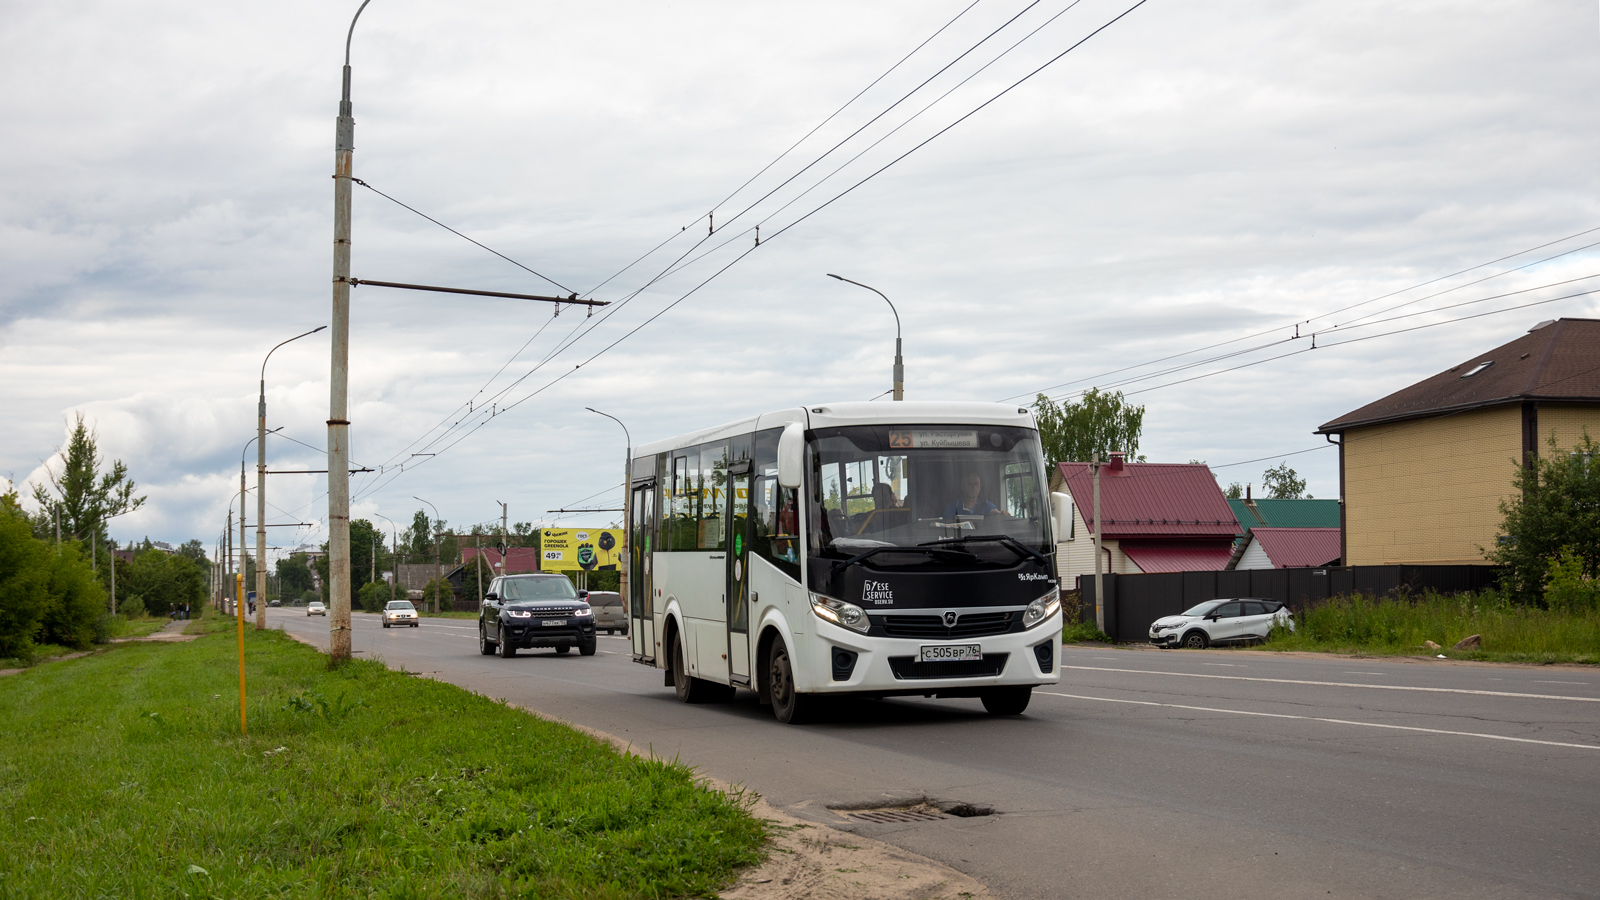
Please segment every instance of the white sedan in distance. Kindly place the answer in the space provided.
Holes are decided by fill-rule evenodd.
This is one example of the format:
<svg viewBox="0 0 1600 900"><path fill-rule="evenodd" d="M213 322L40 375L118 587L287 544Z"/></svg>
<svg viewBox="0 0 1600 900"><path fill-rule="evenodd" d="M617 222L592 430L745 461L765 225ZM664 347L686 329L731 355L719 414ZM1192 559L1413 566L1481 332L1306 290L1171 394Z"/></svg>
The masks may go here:
<svg viewBox="0 0 1600 900"><path fill-rule="evenodd" d="M412 603L408 600L394 600L388 602L382 612L382 623L384 628L388 628L394 625L408 625L412 627L418 627L418 614Z"/></svg>

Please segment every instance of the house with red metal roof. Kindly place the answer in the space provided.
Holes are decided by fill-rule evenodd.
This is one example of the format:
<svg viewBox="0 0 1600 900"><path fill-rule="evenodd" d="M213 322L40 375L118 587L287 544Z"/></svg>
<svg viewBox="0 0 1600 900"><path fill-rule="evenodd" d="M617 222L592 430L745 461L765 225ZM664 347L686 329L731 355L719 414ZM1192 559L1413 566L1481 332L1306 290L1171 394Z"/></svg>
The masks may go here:
<svg viewBox="0 0 1600 900"><path fill-rule="evenodd" d="M1228 564L1240 525L1207 465L1129 462L1118 452L1099 469L1100 522L1094 518L1094 475L1089 463L1058 463L1051 490L1067 494L1072 508L1072 524L1067 533L1058 535L1057 570L1064 589L1077 589L1080 578L1094 575L1094 532L1102 530L1102 571L1111 574L1221 570Z"/></svg>
<svg viewBox="0 0 1600 900"><path fill-rule="evenodd" d="M540 553L538 548L524 548L512 547L508 548L503 559L497 548L462 547L461 552L461 563L469 569L474 569L476 557L481 553L483 557L483 565L486 577L492 577L497 575L527 573L539 571L539 563Z"/></svg>
<svg viewBox="0 0 1600 900"><path fill-rule="evenodd" d="M1230 570L1319 567L1339 564L1341 557L1340 529L1336 527L1284 527L1254 526L1238 543L1226 568Z"/></svg>

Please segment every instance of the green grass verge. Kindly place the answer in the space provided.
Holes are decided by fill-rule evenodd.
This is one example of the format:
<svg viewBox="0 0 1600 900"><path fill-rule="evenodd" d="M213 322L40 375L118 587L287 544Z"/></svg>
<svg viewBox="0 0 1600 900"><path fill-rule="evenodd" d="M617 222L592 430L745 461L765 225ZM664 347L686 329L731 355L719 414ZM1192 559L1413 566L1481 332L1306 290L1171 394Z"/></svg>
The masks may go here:
<svg viewBox="0 0 1600 900"><path fill-rule="evenodd" d="M1510 604L1493 591L1478 594L1442 595L1430 593L1417 599L1376 601L1366 596L1336 598L1300 614L1294 634L1276 628L1263 646L1267 650L1333 652L1372 655L1435 655L1441 652L1450 658L1533 663L1600 663L1600 613L1553 611ZM1483 636L1479 649L1454 650L1452 645L1473 634ZM1423 647L1428 639L1444 648L1436 651Z"/></svg>
<svg viewBox="0 0 1600 900"><path fill-rule="evenodd" d="M0 679L0 898L153 897L596 898L709 896L741 866L758 861L766 831L733 798L697 785L686 766L622 755L595 739L443 683L410 677L361 660L330 671L325 657L277 632L246 632L250 735L239 735L236 652L231 633L180 644L136 643ZM212 616L194 624L232 623Z"/></svg>

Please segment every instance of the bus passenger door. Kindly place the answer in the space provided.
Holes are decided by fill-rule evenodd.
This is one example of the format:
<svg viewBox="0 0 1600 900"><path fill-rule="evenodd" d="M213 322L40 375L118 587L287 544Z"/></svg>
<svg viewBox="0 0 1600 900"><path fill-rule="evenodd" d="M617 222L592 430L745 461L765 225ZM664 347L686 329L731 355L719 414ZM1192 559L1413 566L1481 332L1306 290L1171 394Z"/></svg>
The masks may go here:
<svg viewBox="0 0 1600 900"><path fill-rule="evenodd" d="M654 658L654 626L652 561L655 488L653 482L634 487L630 504L629 563L629 632L633 657L650 660Z"/></svg>
<svg viewBox="0 0 1600 900"><path fill-rule="evenodd" d="M749 609L749 569L748 562L751 534L751 463L746 459L730 466L730 505L725 600L725 609L728 632L728 658L730 682L750 686Z"/></svg>

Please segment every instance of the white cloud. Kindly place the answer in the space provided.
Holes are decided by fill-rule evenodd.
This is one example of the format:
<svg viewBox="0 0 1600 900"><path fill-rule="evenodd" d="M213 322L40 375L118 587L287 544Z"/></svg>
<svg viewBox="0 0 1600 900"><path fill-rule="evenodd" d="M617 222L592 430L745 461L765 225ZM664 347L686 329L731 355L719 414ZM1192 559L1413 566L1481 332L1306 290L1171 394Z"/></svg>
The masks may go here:
<svg viewBox="0 0 1600 900"><path fill-rule="evenodd" d="M1600 34L1592 7L1514 4L1231 2L1201 7L1152 2L888 172L774 240L781 225L921 140L1121 10L1104 0L1088 0L762 228L767 245L587 368L572 366L656 313L747 246L751 235L653 287L497 403L568 376L445 451L412 441L466 402L551 315L536 305L358 288L351 316L352 459L408 467L397 480L358 475L356 514L406 521L424 496L454 523L490 520L508 500L513 520L532 520L616 482L620 429L582 408L595 405L627 421L637 443L786 404L872 397L888 387L893 320L876 296L823 277L834 271L884 289L901 311L909 398L999 399L1102 373L1302 319L1597 225L1594 154ZM151 504L113 529L121 537L212 538L237 487L236 454L254 432L258 370L269 347L328 318L332 123L348 8L303 2L250 7L14 2L0 41L1 113L12 126L0 151L0 470L25 479L59 446L72 410L88 413L109 457L125 459ZM450 5L384 0L365 12L354 42L357 175L581 292L688 224L669 250L699 240L704 212L965 5L516 4L489 0ZM1144 451L1151 459L1237 461L1316 446L1315 426L1560 315L1594 315L1594 300L1579 299L1289 358L1132 397L1149 406ZM355 197L354 268L358 277L541 293L555 289L361 189ZM327 333L278 350L267 373L270 423L320 447L327 417ZM864 97L859 110L876 112L1015 11L983 3ZM279 520L322 522L321 477L279 475L268 486ZM1591 251L1452 295L1465 299L1592 273ZM568 308L486 392L523 374L582 319ZM1289 457L1320 497L1338 493L1333 452ZM324 469L318 453L272 437L273 468ZM854 107L806 143L800 160L866 121ZM594 295L620 301L668 256L631 270ZM828 160L769 201L767 212L849 157ZM1000 36L951 71L963 77L1016 38ZM919 99L863 132L874 140L927 102ZM1130 392L1222 367L1221 363L1125 386ZM1225 480L1258 481L1263 462L1222 471Z"/></svg>

